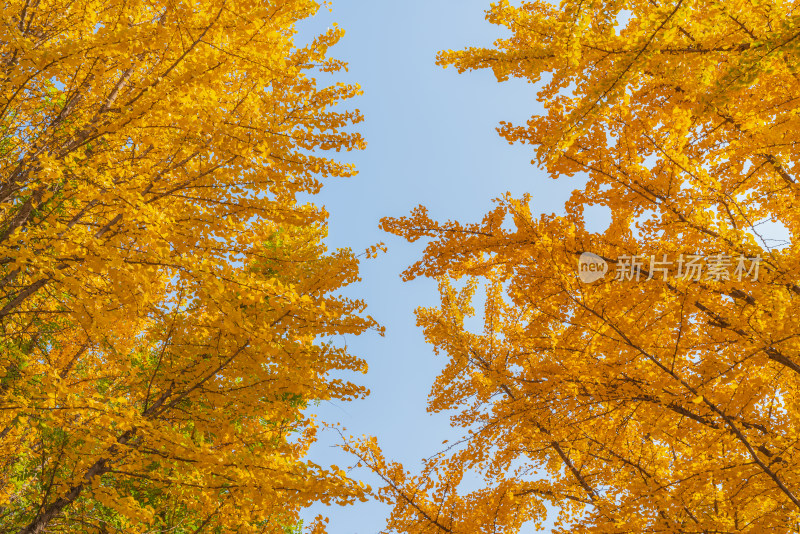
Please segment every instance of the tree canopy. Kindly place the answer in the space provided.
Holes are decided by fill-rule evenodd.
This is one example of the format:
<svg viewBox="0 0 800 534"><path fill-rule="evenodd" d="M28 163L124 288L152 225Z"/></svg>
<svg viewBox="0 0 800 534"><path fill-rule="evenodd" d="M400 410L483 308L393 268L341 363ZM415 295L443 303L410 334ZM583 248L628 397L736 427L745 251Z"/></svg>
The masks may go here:
<svg viewBox="0 0 800 534"><path fill-rule="evenodd" d="M388 525L402 533L513 533L527 522L542 525L548 508L557 510L556 533L716 532L788 533L800 530L800 492L798 434L800 372L798 310L800 252L795 238L800 228L797 131L798 125L800 18L794 1L701 1L519 2L502 1L491 6L486 19L509 30L493 47L441 52L438 64L460 70L491 69L500 82L514 76L534 83L546 112L522 124L500 123L499 134L511 143L531 144L537 164L555 178L574 181L576 188L561 213L538 215L530 209L530 197L497 199L497 207L478 223L437 222L421 206L407 217L383 219L383 228L410 241L427 240L424 256L404 273L407 279L423 276L440 280L441 305L418 310L418 325L448 364L431 391L430 411L453 411L452 424L463 429L465 439L426 461L421 473L414 474L382 457L374 440L352 445L352 450L385 479L384 497L395 506ZM604 205L612 214L607 230L588 229L584 208ZM588 284L581 279L578 262L585 253L610 272ZM763 222L784 228L791 239L782 247L771 246ZM483 329L470 329L465 320L482 307ZM462 492L464 480L478 475L480 489Z"/></svg>
<svg viewBox="0 0 800 534"><path fill-rule="evenodd" d="M55 532L265 532L283 533L298 526L298 510L316 501L345 503L364 498L365 488L336 467L321 467L303 458L318 426L303 408L318 400L360 398L365 389L328 375L332 371L366 372L365 362L331 341L333 336L379 328L364 312L364 303L339 296L338 290L358 278L358 260L350 250L326 251L326 211L303 199L318 192L324 179L353 176L355 168L324 153L364 148L363 138L351 126L363 120L358 110L333 108L360 93L358 85L318 85L314 72L336 73L347 66L327 54L344 32L335 27L307 44L295 43L296 25L319 9L315 1L18 1L4 2L0 14L0 407L0 531L26 533Z"/></svg>

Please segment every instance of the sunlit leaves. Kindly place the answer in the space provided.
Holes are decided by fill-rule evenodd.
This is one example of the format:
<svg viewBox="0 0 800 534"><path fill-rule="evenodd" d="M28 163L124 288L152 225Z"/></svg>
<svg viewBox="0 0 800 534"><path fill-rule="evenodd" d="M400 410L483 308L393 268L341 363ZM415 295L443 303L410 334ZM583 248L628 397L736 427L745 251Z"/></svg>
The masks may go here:
<svg viewBox="0 0 800 534"><path fill-rule="evenodd" d="M365 363L330 340L376 327L360 302L338 297L336 291L357 279L358 260L347 250L328 252L324 245L326 213L298 197L318 192L323 179L353 176L355 168L325 153L363 148L365 142L350 126L363 120L358 110L333 108L361 92L356 85L318 86L314 71L337 72L346 64L327 55L344 31L335 27L306 45L294 42L295 23L314 14L319 6L312 0L261 2L219 0L208 2L8 2L0 10L0 315L3 327L0 342L0 526L8 532L198 532L284 532L298 524L298 510L315 501L348 503L365 495L362 485L302 459L316 431L303 409L315 400L360 398L364 388L327 376L333 370L366 371Z"/></svg>
<svg viewBox="0 0 800 534"><path fill-rule="evenodd" d="M800 371L797 306L799 257L794 238L800 228L797 205L798 16L794 2L677 2L497 2L486 19L511 31L492 48L440 53L439 63L462 71L490 67L500 82L512 76L533 81L547 113L520 125L501 123L498 133L510 142L533 145L536 163L556 179L586 178L586 183L572 194L561 216L531 214L528 198L498 200L498 207L480 223L436 222L420 207L405 218L385 219L382 227L409 240L428 239L424 257L408 269L406 277L429 276L440 280L441 305L417 311L428 342L447 357L447 366L432 388L431 410L453 410L453 424L466 430L464 441L427 460L420 478L384 463L366 444L353 450L384 477L396 505L390 524L403 532L518 532L518 526L500 521L518 509L526 521L541 522L541 504L556 506L558 532L797 532L800 516L800 480L797 476L797 400ZM703 276L695 281L677 276L614 280L620 257L760 256L765 261L758 280ZM610 274L589 285L578 280L577 258L589 251L608 261ZM609 228L587 230L586 206L606 206L612 214ZM762 227L765 221L785 230L791 242L779 249ZM471 494L458 485L465 472L483 475ZM483 329L470 318L482 306Z"/></svg>

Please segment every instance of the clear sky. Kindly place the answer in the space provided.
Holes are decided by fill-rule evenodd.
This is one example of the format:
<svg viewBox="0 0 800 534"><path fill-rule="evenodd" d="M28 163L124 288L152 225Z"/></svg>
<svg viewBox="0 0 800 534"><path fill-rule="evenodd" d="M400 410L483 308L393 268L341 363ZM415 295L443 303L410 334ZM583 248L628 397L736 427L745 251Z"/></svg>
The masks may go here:
<svg viewBox="0 0 800 534"><path fill-rule="evenodd" d="M559 212L570 191L581 184L569 179L554 181L531 164L532 147L508 144L494 131L500 120L520 123L543 110L536 100L536 87L520 79L499 84L489 71L463 74L434 65L437 50L489 45L505 31L483 20L491 0L407 0L399 3L382 0L334 0L332 14L323 8L313 22L303 25L303 37L338 23L347 33L331 54L351 64L345 80L359 83L366 93L354 103L367 117L361 128L368 144L366 151L350 156L361 172L356 178L329 183L315 202L325 204L330 214L330 247L349 247L358 252L379 241L387 243L389 253L362 263L362 282L349 288L348 294L367 300L369 313L387 328L385 338L374 334L346 339L349 348L366 359L370 368L368 376L355 378L372 390L368 400L352 403L327 403L316 409L322 419L341 422L352 435L376 435L387 458L402 462L408 470L417 471L421 460L441 450L443 440L458 438L461 434L450 428L447 414L427 414L426 403L432 383L444 363L444 355L435 356L415 324L414 308L439 302L435 283L423 279L404 284L398 275L420 256L425 243L409 244L377 229L382 216L403 216L420 203L428 207L433 218L475 222L492 208L492 200L508 191L517 196L532 192L534 211ZM321 513L330 516L330 534L372 534L382 530L389 508L374 502L345 508L317 506L306 517ZM324 434L311 454L316 463L345 467L355 463L331 447L339 437ZM352 473L374 486L380 485L368 472Z"/></svg>

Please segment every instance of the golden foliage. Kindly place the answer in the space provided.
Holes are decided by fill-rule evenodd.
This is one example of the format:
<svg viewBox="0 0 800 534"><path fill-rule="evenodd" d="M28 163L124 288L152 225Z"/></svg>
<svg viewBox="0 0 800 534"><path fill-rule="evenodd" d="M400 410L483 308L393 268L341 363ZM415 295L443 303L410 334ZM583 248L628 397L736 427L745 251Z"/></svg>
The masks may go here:
<svg viewBox="0 0 800 534"><path fill-rule="evenodd" d="M337 72L346 66L326 55L343 33L336 27L304 47L294 44L296 22L314 15L319 6L313 0L263 1L204 0L179 2L22 0L0 6L0 316L2 323L0 359L0 521L2 532L285 532L296 525L300 508L317 501L344 503L363 498L365 489L336 468L326 469L302 459L317 428L302 409L313 401L361 397L363 388L327 377L330 370L366 371L365 363L330 342L331 336L377 327L360 302L336 296L336 290L357 279L358 261L348 249L327 253L324 244L326 212L297 198L319 191L321 178L353 176L353 166L321 155L320 151L361 149L364 141L347 127L362 120L359 112L332 108L361 92L357 85L318 86L312 71Z"/></svg>
<svg viewBox="0 0 800 534"><path fill-rule="evenodd" d="M447 367L435 383L429 407L432 411L456 410L452 422L466 431L465 440L427 461L421 475L413 476L385 461L369 441L352 449L385 478L387 496L396 503L389 525L401 532L512 533L524 522L543 523L546 503L558 509L557 531L577 533L704 532L797 532L800 527L800 381L799 252L794 238L800 230L798 163L800 14L794 1L564 1L557 7L545 1L525 1L517 6L503 0L493 5L486 18L512 32L492 48L440 53L439 64L464 70L490 68L501 81L513 76L541 83L538 94L547 111L522 125L502 124L499 133L510 142L535 146L537 163L554 176L587 179L566 204L564 215L533 215L527 198L504 198L479 224L437 223L420 207L407 218L383 220L384 228L409 240L427 239L424 258L406 271L406 277L429 276L440 280L441 306L417 311L428 342L447 356ZM614 272L622 256L763 258L758 279L704 275L698 279L677 276L614 280L612 275L588 285L578 280L577 258L588 250L606 259ZM782 224L792 237L786 248L772 249L761 238L759 224L768 219ZM583 209L591 204L609 207L613 221L604 232L588 231ZM482 331L467 324L478 289L484 294ZM470 473L480 473L482 489L464 494L458 488Z"/></svg>

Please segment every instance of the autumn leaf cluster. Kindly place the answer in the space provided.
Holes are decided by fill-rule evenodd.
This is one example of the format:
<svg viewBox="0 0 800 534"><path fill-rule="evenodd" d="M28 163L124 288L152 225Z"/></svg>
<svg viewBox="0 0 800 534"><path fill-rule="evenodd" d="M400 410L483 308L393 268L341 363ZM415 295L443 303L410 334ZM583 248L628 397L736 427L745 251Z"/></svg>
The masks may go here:
<svg viewBox="0 0 800 534"><path fill-rule="evenodd" d="M491 69L500 82L515 76L533 83L545 111L523 124L502 123L498 131L507 141L531 146L535 163L555 179L572 180L576 188L560 214L532 213L530 198L503 197L480 223L438 222L422 206L406 217L383 219L386 231L427 244L422 259L405 271L405 278L430 277L439 280L441 305L417 310L418 324L447 364L431 390L430 411L451 411L453 425L464 430L464 440L428 460L417 475L384 458L370 440L351 448L387 482L383 493L394 508L389 525L401 532L518 533L524 524L543 525L550 506L558 532L582 533L699 532L796 532L800 528L799 427L800 362L797 300L800 293L800 258L794 238L800 230L797 139L798 133L800 18L795 1L634 1L582 2L566 0L557 5L544 1L498 2L487 11L487 20L508 30L492 47L441 52L438 63L460 70ZM621 257L654 257L761 258L759 277L666 277L613 279ZM612 274L589 285L578 278L578 258L586 251L605 259ZM612 214L609 227L598 230L585 215L588 206L602 206ZM787 246L776 248L762 225L767 222L789 233ZM469 328L478 306L484 327ZM466 479L479 481L477 491L463 491Z"/></svg>
<svg viewBox="0 0 800 534"><path fill-rule="evenodd" d="M363 119L357 110L333 108L361 92L357 85L318 85L313 72L339 72L346 64L327 56L343 32L335 27L304 46L295 43L296 25L320 8L314 1L20 1L0 6L0 224L0 529L4 532L284 532L298 524L298 511L312 502L351 502L364 497L364 488L335 467L326 469L303 458L317 428L304 408L319 400L359 398L364 388L328 376L334 370L366 371L365 363L331 341L340 334L356 334L377 326L364 312L364 303L337 296L339 289L357 279L358 259L348 250L328 251L323 243L327 212L303 199L319 191L323 179L353 176L354 167L325 154L363 148L365 142L349 127Z"/></svg>
<svg viewBox="0 0 800 534"><path fill-rule="evenodd" d="M385 481L381 496L393 506L388 528L405 533L512 533L543 524L554 508L557 533L711 532L788 533L800 530L798 298L800 289L798 150L800 18L795 2L770 0L526 1L500 1L487 10L487 20L508 30L492 47L440 52L438 64L464 71L490 68L500 82L513 77L530 81L546 111L523 124L501 123L498 133L510 143L530 145L536 166L577 186L561 213L534 214L530 197L502 197L480 223L438 222L421 206L405 217L383 219L382 229L411 241L425 240L425 253L403 276L435 278L439 282L440 304L416 312L426 339L447 361L429 399L431 411L448 411L465 438L427 460L418 474L384 457L373 438L344 445ZM319 9L314 1L17 1L0 6L0 525L8 532L296 532L300 509L316 502L352 503L370 492L335 466L323 469L304 458L318 428L306 409L316 401L362 397L364 389L330 376L333 371L366 371L365 363L331 340L377 327L360 302L340 296L339 290L358 278L358 259L348 250L326 250L326 211L304 200L319 191L324 179L353 176L356 170L328 153L363 148L357 111L333 107L361 93L356 85L319 86L312 72L340 72L346 65L327 54L343 33L335 27L305 46L295 44L296 25ZM578 276L577 261L589 251L618 271L621 257L738 257L761 261L758 277L606 277L587 285ZM585 214L590 205L610 210L609 227L597 230ZM791 237L780 249L763 229L767 220ZM462 488L479 477L475 492Z"/></svg>

